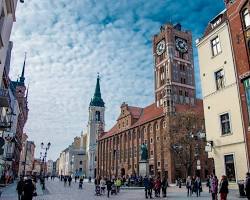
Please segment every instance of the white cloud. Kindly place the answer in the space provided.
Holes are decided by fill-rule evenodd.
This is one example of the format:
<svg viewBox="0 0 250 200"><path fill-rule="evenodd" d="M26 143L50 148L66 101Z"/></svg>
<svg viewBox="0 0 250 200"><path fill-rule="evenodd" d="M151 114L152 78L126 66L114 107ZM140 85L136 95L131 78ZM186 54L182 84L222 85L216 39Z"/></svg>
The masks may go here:
<svg viewBox="0 0 250 200"><path fill-rule="evenodd" d="M206 7L210 14L204 14L204 9L199 11L196 4L192 3L187 6L182 6L187 1L160 1L154 0L150 1L102 0L76 0L72 1L62 0L46 0L42 1L31 0L19 5L16 14L17 18L11 37L14 42L11 78L16 79L21 70L24 52L28 51L26 82L30 84L29 99L29 118L25 128L31 140L35 141L37 145L37 156L39 152L39 142L52 142L49 158L57 158L58 154L71 143L74 137L80 134L81 130L85 129L88 118L88 105L94 92L97 71L101 73L101 87L103 98L106 104L106 127L110 128L115 121L118 115L120 104L124 101L137 106L144 106L152 102L154 98L153 87L154 89L151 39L153 34L158 33L160 24L170 20L174 21L178 19L186 26L185 28L194 30L195 35L200 34L208 18L214 15L220 8L213 7L216 0L207 3ZM198 0L196 2L201 3L204 1Z"/></svg>

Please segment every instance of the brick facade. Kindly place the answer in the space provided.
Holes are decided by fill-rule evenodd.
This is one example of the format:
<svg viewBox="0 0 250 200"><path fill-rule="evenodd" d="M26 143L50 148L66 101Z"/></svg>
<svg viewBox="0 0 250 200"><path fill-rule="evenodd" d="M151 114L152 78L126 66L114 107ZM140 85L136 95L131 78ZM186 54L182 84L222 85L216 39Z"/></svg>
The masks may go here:
<svg viewBox="0 0 250 200"><path fill-rule="evenodd" d="M173 145L177 138L190 133L178 130L174 133L171 132L171 125L176 113L184 113L188 111L192 111L202 119L204 118L203 107L203 101L195 98L195 88L193 58L192 41L192 37L191 32L181 30L179 23L175 26L168 24L162 27L159 34L153 37L153 52L155 63L155 103L143 108L130 106L125 103L121 104L121 112L116 124L108 132L104 132L99 135L98 143L97 162L97 175L108 177L122 175L139 175L140 149L140 145L144 143L147 144L148 152L149 173L153 175L167 176L170 182L174 182L178 177L186 178L187 172L185 168L176 157L173 151ZM192 175L198 174L203 178L213 170L211 162L204 151L205 142L201 142L199 158L201 165L201 170L197 170L196 164L192 164ZM204 120L202 124L192 124L204 130ZM192 141L192 144L197 141Z"/></svg>

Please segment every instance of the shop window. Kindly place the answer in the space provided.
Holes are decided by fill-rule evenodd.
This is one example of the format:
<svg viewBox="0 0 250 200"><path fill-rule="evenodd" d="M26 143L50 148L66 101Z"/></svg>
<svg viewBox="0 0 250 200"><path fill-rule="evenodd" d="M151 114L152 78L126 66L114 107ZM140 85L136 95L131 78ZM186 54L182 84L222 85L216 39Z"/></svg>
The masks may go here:
<svg viewBox="0 0 250 200"><path fill-rule="evenodd" d="M221 47L218 35L217 37L215 37L212 41L211 39L212 54L214 56L215 56L221 52Z"/></svg>
<svg viewBox="0 0 250 200"><path fill-rule="evenodd" d="M244 9L242 13L243 17L244 24L245 28L249 27L250 25L250 17L248 9L246 9L248 8Z"/></svg>
<svg viewBox="0 0 250 200"><path fill-rule="evenodd" d="M159 168L160 166L160 162L158 160L157 165Z"/></svg>
<svg viewBox="0 0 250 200"><path fill-rule="evenodd" d="M218 70L220 71L215 72L215 77L216 85L216 89L219 90L223 88L224 88L225 84L224 83L225 76L224 78L224 70L222 69Z"/></svg>
<svg viewBox="0 0 250 200"><path fill-rule="evenodd" d="M81 160L79 164L82 165L82 161Z"/></svg>
<svg viewBox="0 0 250 200"><path fill-rule="evenodd" d="M231 132L230 123L229 113L225 113L225 114L220 115L221 128L222 134L223 135L227 134Z"/></svg>
<svg viewBox="0 0 250 200"><path fill-rule="evenodd" d="M235 172L234 159L234 155L232 154L228 155L225 155L224 158L225 164L225 168L226 176L227 176L229 181L233 181L234 182L236 181Z"/></svg>
<svg viewBox="0 0 250 200"><path fill-rule="evenodd" d="M247 105L248 115L248 124L250 127L250 78L248 78L244 80L243 83L245 91Z"/></svg>

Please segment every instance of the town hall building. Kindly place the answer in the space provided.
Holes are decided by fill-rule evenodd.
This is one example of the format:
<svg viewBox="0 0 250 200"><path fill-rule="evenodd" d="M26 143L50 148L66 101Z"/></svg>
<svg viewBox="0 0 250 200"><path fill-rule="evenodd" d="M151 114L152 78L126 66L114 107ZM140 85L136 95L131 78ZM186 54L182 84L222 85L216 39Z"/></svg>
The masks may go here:
<svg viewBox="0 0 250 200"><path fill-rule="evenodd" d="M139 167L140 161L140 146L146 143L148 150L148 168L149 174L157 176L167 176L169 181L173 182L178 178L185 178L186 173L181 164L175 159L174 146L172 140L175 136L171 135L169 127L172 117L179 113L190 111L194 112L200 119L204 119L202 100L196 98L195 90L194 66L193 62L192 33L188 31L183 31L181 25L166 24L160 28L160 32L153 37L154 76L155 78L155 101L143 108L129 105L122 102L120 115L118 116L117 121L111 129L98 135L96 175L105 177L131 175L140 175ZM203 178L212 171L211 165L203 146L200 146L199 158L191 170ZM100 106L100 114L104 116L104 107ZM204 124L200 124L200 129L205 131ZM95 110L92 111L96 114L94 118L98 117ZM101 116L100 123L104 122Z"/></svg>

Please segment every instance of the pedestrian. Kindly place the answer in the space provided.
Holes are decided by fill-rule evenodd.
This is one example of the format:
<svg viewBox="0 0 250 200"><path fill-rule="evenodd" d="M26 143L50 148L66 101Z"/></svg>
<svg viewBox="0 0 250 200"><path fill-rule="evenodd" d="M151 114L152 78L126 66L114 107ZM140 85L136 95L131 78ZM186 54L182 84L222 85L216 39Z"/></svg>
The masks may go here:
<svg viewBox="0 0 250 200"><path fill-rule="evenodd" d="M145 197L147 200L148 196L150 196L149 192L150 194L150 181L148 177L146 176L148 175L146 175L143 180L143 184L145 189Z"/></svg>
<svg viewBox="0 0 250 200"><path fill-rule="evenodd" d="M79 189L82 189L83 183L83 177L81 175L79 182Z"/></svg>
<svg viewBox="0 0 250 200"><path fill-rule="evenodd" d="M187 193L187 197L192 195L192 190L191 192L192 188L192 181L190 176L188 176L186 182Z"/></svg>
<svg viewBox="0 0 250 200"><path fill-rule="evenodd" d="M68 177L69 187L71 186L72 177L70 176Z"/></svg>
<svg viewBox="0 0 250 200"><path fill-rule="evenodd" d="M77 181L77 176L75 176L75 184Z"/></svg>
<svg viewBox="0 0 250 200"><path fill-rule="evenodd" d="M223 175L222 175L220 183L219 190L221 200L227 200L228 188L228 183L227 176Z"/></svg>
<svg viewBox="0 0 250 200"><path fill-rule="evenodd" d="M218 191L218 180L216 176L215 175L211 175L211 177L210 181L211 179L210 183L211 187L210 188L211 192L210 190L212 196L212 200L217 200L218 199L217 195Z"/></svg>
<svg viewBox="0 0 250 200"><path fill-rule="evenodd" d="M155 197L160 197L161 183L160 177L158 177L155 181Z"/></svg>
<svg viewBox="0 0 250 200"><path fill-rule="evenodd" d="M246 173L245 188L246 196L248 199L249 200L250 200L250 173L248 172Z"/></svg>
<svg viewBox="0 0 250 200"><path fill-rule="evenodd" d="M20 177L20 179L18 183L17 184L17 188L16 188L18 195L18 200L22 200L21 199L23 192L24 182L23 177Z"/></svg>
<svg viewBox="0 0 250 200"><path fill-rule="evenodd" d="M66 187L67 183L67 177L65 175L63 181L64 179L64 187Z"/></svg>
<svg viewBox="0 0 250 200"><path fill-rule="evenodd" d="M122 183L120 177L118 177L115 182L115 185L117 189L117 193L119 193L120 189Z"/></svg>
<svg viewBox="0 0 250 200"><path fill-rule="evenodd" d="M161 183L162 191L163 198L167 196L167 192L168 182L166 177L164 175L164 178L163 178Z"/></svg>
<svg viewBox="0 0 250 200"><path fill-rule="evenodd" d="M102 177L100 181L101 193L101 194L105 194L106 182L104 178Z"/></svg>
<svg viewBox="0 0 250 200"><path fill-rule="evenodd" d="M194 184L194 189L196 193L197 198L199 195L200 197L200 192L202 191L202 187L200 178L198 177L196 177Z"/></svg>
<svg viewBox="0 0 250 200"><path fill-rule="evenodd" d="M107 188L107 196L109 199L110 192L112 188L112 183L109 178L106 182Z"/></svg>
<svg viewBox="0 0 250 200"><path fill-rule="evenodd" d="M23 193L24 193L22 198L24 199L22 200L32 200L34 191L35 191L35 186L33 184L31 179L29 179L25 180L25 181L23 189Z"/></svg>
<svg viewBox="0 0 250 200"><path fill-rule="evenodd" d="M180 178L179 177L178 182L179 188L181 188L182 184L182 179Z"/></svg>
<svg viewBox="0 0 250 200"><path fill-rule="evenodd" d="M91 182L91 176L89 176L88 181L90 184Z"/></svg>

